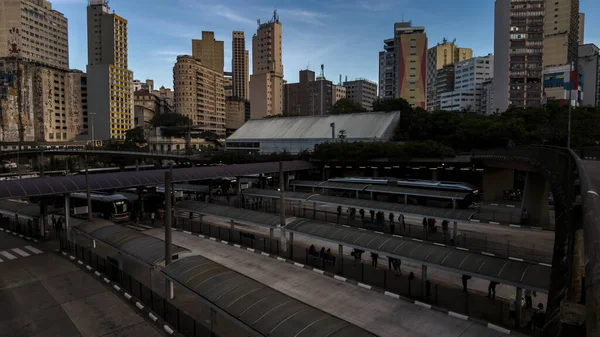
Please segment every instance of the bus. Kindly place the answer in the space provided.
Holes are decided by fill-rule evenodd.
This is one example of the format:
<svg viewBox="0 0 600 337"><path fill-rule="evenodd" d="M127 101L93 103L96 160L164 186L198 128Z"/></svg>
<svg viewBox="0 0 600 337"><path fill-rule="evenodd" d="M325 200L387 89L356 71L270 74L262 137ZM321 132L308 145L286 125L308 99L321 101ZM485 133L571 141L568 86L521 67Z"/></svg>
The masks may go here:
<svg viewBox="0 0 600 337"><path fill-rule="evenodd" d="M127 198L120 194L109 194L91 193L92 213L100 216L104 219L114 222L121 222L129 220L131 215L129 202ZM78 216L84 215L86 214L85 210L87 206L87 197L86 193L72 193L70 196L71 207L73 215Z"/></svg>

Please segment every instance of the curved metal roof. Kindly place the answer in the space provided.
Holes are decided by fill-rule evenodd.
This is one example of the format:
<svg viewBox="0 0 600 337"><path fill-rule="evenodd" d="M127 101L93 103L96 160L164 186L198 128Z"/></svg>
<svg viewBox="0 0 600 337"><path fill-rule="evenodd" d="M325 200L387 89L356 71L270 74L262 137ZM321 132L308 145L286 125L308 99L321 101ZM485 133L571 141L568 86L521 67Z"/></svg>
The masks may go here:
<svg viewBox="0 0 600 337"><path fill-rule="evenodd" d="M61 194L86 191L85 175L76 176L61 176L5 181L0 184L0 199L17 198L25 198L37 196ZM226 177L233 177L254 174L279 172L279 162L261 163L202 167L173 169L173 182L180 182L215 179ZM164 184L164 174L167 169L142 171L110 173L89 175L90 186L93 191L102 190L124 189L134 187ZM283 171L293 171L315 168L311 163L303 161L288 161L283 163Z"/></svg>
<svg viewBox="0 0 600 337"><path fill-rule="evenodd" d="M425 243L420 240L405 239L401 237L361 230L313 220L298 219L285 226L286 230L307 236L368 251L402 259L407 259L419 263L497 282L544 292L548 292L551 268L537 264L492 257L456 249L450 246L436 245Z"/></svg>
<svg viewBox="0 0 600 337"><path fill-rule="evenodd" d="M339 205L346 207L362 208L367 210L371 210L396 213L400 213L417 217L432 217L443 220L454 221L469 221L472 216L475 212L467 209L455 209L441 208L413 205L408 205L370 200L347 198L342 197L326 196L318 194L295 192L285 192L284 197L288 200L301 200L307 202L315 202L319 204L338 206ZM260 189L251 188L243 191L243 195L279 199L280 193L274 190ZM287 195L293 193L295 199L289 199Z"/></svg>
<svg viewBox="0 0 600 337"><path fill-rule="evenodd" d="M0 214L7 215L17 215L25 219L32 219L40 217L40 207L39 205L20 202L8 200L0 200Z"/></svg>
<svg viewBox="0 0 600 337"><path fill-rule="evenodd" d="M193 256L175 261L164 268L163 272L171 278L210 302L264 336L279 337L293 336L298 337L358 337L374 335L350 323L335 317L283 294L265 285L201 256Z"/></svg>
<svg viewBox="0 0 600 337"><path fill-rule="evenodd" d="M311 187L317 187L324 182L322 181L318 181L300 180L295 180L291 182L290 183L291 186Z"/></svg>
<svg viewBox="0 0 600 337"><path fill-rule="evenodd" d="M291 217L286 219L285 229L303 236L307 236L334 243L378 253L382 255L411 260L418 263L449 270L461 274L467 274L484 279L544 292L548 291L551 268L543 265L493 257L457 249L451 246L427 243L418 240L406 239L399 236L378 233L327 223L322 221L302 219ZM218 206L195 201L185 201L176 205L176 210L215 216L230 220L238 221L257 226L270 227L279 224L279 216L274 214L245 210L227 206ZM265 218L269 222L262 222Z"/></svg>
<svg viewBox="0 0 600 337"><path fill-rule="evenodd" d="M92 219L73 228L84 232L89 236L99 241L103 242L128 254L150 265L155 265L165 260L165 245L164 241L144 234L126 227L118 225L108 221L100 219ZM189 252L189 250L172 244L172 252L174 256L183 252Z"/></svg>

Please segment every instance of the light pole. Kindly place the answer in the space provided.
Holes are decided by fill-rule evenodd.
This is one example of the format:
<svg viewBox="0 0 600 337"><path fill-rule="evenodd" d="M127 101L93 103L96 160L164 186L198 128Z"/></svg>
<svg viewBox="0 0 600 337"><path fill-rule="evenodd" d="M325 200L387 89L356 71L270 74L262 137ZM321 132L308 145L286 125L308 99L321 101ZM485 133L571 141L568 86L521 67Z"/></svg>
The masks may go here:
<svg viewBox="0 0 600 337"><path fill-rule="evenodd" d="M569 62L569 93L568 98L569 96L568 117L568 131L567 148L571 148L571 125L572 105L572 101L573 79L573 62Z"/></svg>
<svg viewBox="0 0 600 337"><path fill-rule="evenodd" d="M88 112L88 117L91 116L91 136L92 146L95 151L96 144L95 143L94 126L94 116L97 114L95 113Z"/></svg>

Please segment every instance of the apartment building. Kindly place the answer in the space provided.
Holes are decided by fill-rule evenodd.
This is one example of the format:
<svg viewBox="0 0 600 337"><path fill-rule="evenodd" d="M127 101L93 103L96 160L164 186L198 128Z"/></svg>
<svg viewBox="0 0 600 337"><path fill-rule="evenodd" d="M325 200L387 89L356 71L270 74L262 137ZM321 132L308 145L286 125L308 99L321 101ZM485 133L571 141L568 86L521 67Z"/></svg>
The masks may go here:
<svg viewBox="0 0 600 337"><path fill-rule="evenodd" d="M459 62L454 65L455 70L454 77L454 90L440 95L441 103L441 109L452 111L468 110L476 112L481 112L481 102L483 83L493 78L494 70L494 57L491 53L484 57L476 57L463 61Z"/></svg>
<svg viewBox="0 0 600 337"><path fill-rule="evenodd" d="M215 40L214 32L210 31L202 31L202 39L198 40L194 39L192 41L192 57L202 62L203 66L218 72L223 72L224 66L224 42Z"/></svg>
<svg viewBox="0 0 600 337"><path fill-rule="evenodd" d="M58 69L69 70L68 38L68 21L63 14L53 9L50 1L44 0L1 0L0 5L0 50L0 57L19 56L23 61L36 63Z"/></svg>
<svg viewBox="0 0 600 337"><path fill-rule="evenodd" d="M373 103L377 98L377 83L370 81L366 79L358 79L351 81L345 81L343 85L346 89L346 98L350 99L360 104L368 111L373 111Z"/></svg>
<svg viewBox="0 0 600 337"><path fill-rule="evenodd" d="M245 47L245 37L243 31L234 31L232 34L232 83L233 96L249 100L249 54Z"/></svg>
<svg viewBox="0 0 600 337"><path fill-rule="evenodd" d="M253 54L252 58L253 72L250 78L250 96L251 118L262 118L268 116L283 114L283 75L282 52L282 26L275 10L273 17L266 23L259 23L257 32L252 39L252 48Z"/></svg>
<svg viewBox="0 0 600 337"><path fill-rule="evenodd" d="M595 44L586 44L579 46L578 59L578 65L579 69L583 74L583 106L600 107L600 50Z"/></svg>
<svg viewBox="0 0 600 337"><path fill-rule="evenodd" d="M330 114L333 108L334 92L333 90L334 86L331 81L326 80L324 76L315 78L315 73L310 70L301 70L299 73L299 83L286 83L284 86L284 98L285 104L284 108L285 112L290 113L308 116L323 115Z"/></svg>
<svg viewBox="0 0 600 337"><path fill-rule="evenodd" d="M469 59L473 57L472 49L468 48L461 48L453 41L451 42L445 39L443 39L442 43L439 43L435 46L427 50L427 106L429 111L440 110L439 94L449 91L437 92L438 72L448 66L454 65L455 63ZM445 70L447 72L450 67Z"/></svg>
<svg viewBox="0 0 600 337"><path fill-rule="evenodd" d="M404 98L414 107L426 108L427 50L427 38L424 27L413 27L411 22L399 22L394 24L394 37L389 39L384 40L384 50L379 53L379 89L380 97L385 98Z"/></svg>
<svg viewBox="0 0 600 337"><path fill-rule="evenodd" d="M90 0L87 9L88 63L87 70L88 82L93 84L88 87L88 99L91 113L95 114L93 126L96 140L124 140L126 131L134 127L133 72L128 69L128 21L111 11L106 0Z"/></svg>
<svg viewBox="0 0 600 337"><path fill-rule="evenodd" d="M177 56L177 61L173 69L174 79L174 108L177 113L185 115L189 117L196 129L213 132L222 137L226 136L225 127L225 104L224 79L222 71L216 71L211 68L204 66L200 60L188 55Z"/></svg>
<svg viewBox="0 0 600 337"><path fill-rule="evenodd" d="M225 106L226 124L226 135L229 136L242 126L246 121L246 113L249 109L249 101L235 96L230 96L232 97L227 97Z"/></svg>
<svg viewBox="0 0 600 337"><path fill-rule="evenodd" d="M148 79L144 82L136 79L133 82L133 90L134 92L138 91L143 90L151 92L154 91L154 81L150 79Z"/></svg>
<svg viewBox="0 0 600 337"><path fill-rule="evenodd" d="M340 99L345 98L346 98L346 89L344 86L340 85L333 85L332 88L332 104L335 105Z"/></svg>

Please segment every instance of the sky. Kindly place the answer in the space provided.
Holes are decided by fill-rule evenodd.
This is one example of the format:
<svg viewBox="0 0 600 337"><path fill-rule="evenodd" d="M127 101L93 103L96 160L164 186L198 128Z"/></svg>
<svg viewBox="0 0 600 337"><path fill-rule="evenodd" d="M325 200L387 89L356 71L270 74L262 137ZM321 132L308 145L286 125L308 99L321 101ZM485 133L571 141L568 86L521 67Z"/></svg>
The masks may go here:
<svg viewBox="0 0 600 337"><path fill-rule="evenodd" d="M257 28L257 19L264 23L272 17L273 10L277 9L282 27L284 79L291 83L298 81L298 71L309 68L319 74L321 64L325 65L325 77L337 84L340 74L349 79L364 78L378 82L378 54L383 46L383 40L393 37L393 23L401 21L412 21L413 25L425 27L430 47L446 38L451 41L455 39L459 47L472 48L475 56L483 56L493 52L494 0L488 0L296 0L110 0L109 5L112 10L129 21L129 67L134 73L134 78L139 80L154 79L156 88L162 86L173 88L172 69L178 55L191 54L191 39L201 39L201 31L214 31L216 39L225 42L225 71L231 71L231 35L234 30L244 31L251 64L251 39ZM51 0L54 9L63 13L69 21L69 51L71 68L85 70L87 61L86 10L88 0ZM600 45L600 22L591 19L600 12L600 0L580 0L580 11L587 14L585 25L585 42Z"/></svg>

